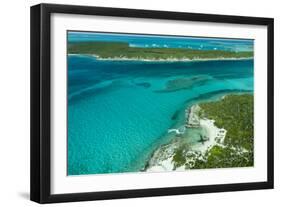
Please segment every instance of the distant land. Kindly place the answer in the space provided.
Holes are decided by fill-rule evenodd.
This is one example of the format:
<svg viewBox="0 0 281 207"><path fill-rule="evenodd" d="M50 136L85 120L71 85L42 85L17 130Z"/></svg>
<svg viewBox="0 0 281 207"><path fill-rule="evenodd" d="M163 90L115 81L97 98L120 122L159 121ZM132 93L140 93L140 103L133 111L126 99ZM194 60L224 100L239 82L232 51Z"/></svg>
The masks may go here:
<svg viewBox="0 0 281 207"><path fill-rule="evenodd" d="M180 48L162 48L134 47L130 47L128 43L122 42L92 42L84 42L68 43L68 54L74 54L93 55L99 59L120 60L140 60L163 61L198 60L206 60L229 59L246 59L253 58L253 51L243 51L237 52L233 51L213 50L204 50Z"/></svg>

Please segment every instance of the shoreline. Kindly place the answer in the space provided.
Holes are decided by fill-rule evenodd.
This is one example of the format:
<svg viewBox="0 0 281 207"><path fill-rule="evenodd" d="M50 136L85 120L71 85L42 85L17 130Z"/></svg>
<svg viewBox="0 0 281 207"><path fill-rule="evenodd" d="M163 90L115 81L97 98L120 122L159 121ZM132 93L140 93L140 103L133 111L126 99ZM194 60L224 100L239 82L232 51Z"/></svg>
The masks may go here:
<svg viewBox="0 0 281 207"><path fill-rule="evenodd" d="M97 60L106 61L131 61L150 62L193 62L212 61L223 61L242 60L251 60L254 58L252 57L248 57L234 58L236 57L230 58L226 58L222 57L216 58L192 58L194 59L186 58L176 58L158 59L140 58L134 58L120 57L116 57L102 58L97 55L93 54L67 54L70 56L88 56L96 58Z"/></svg>
<svg viewBox="0 0 281 207"><path fill-rule="evenodd" d="M231 93L222 95L216 101L203 101L196 102L185 110L185 130L174 129L169 132L175 134L172 140L166 144L158 147L153 153L148 161L144 171L149 172L184 171L194 169L226 168L233 167L248 167L254 165L253 144L253 107L253 95L247 94L236 94ZM239 109L243 116L248 116L241 121L241 117L233 110L228 107ZM238 104L242 104L245 108L241 110ZM236 105L230 104L231 103L236 103ZM226 122L222 121L226 119ZM248 130L242 131L240 131L246 129Z"/></svg>
<svg viewBox="0 0 281 207"><path fill-rule="evenodd" d="M223 128L219 128L214 124L215 120L204 118L199 117L197 113L200 109L199 104L194 104L188 109L186 109L186 118L187 122L185 126L185 130L182 130L182 128L174 129L169 129L167 133L171 133L175 132L176 136L184 133L184 131L189 130L195 128L200 128L207 133L205 136L202 136L202 140L196 143L191 145L187 154L192 155L188 162L191 168L196 158L197 159L203 159L203 155L215 145L223 146L222 144L224 140L227 131ZM182 165L175 168L176 164L174 161L174 157L177 149L181 147L184 143L183 138L178 138L175 136L171 142L156 149L147 164L145 171L148 172L176 171L185 171L185 165Z"/></svg>
<svg viewBox="0 0 281 207"><path fill-rule="evenodd" d="M195 128L200 128L207 133L204 137L203 135L201 140L197 143L190 145L188 149L187 155L190 155L191 157L188 161L190 168L196 159L204 159L203 156L206 153L213 147L217 145L219 146L223 146L223 142L227 132L224 128L219 128L214 124L215 120L208 119L204 117L199 117L198 113L201 109L197 103L186 109L186 119L185 130L179 129L169 129L167 133L171 133L175 132L176 135L168 144L161 146L155 150L150 159L147 163L144 171L149 172L177 171L182 171L186 170L185 165L177 166L174 160L175 153L181 146L187 144L182 140L184 139L175 137L178 135L184 134L185 131ZM224 99L223 95L220 99Z"/></svg>

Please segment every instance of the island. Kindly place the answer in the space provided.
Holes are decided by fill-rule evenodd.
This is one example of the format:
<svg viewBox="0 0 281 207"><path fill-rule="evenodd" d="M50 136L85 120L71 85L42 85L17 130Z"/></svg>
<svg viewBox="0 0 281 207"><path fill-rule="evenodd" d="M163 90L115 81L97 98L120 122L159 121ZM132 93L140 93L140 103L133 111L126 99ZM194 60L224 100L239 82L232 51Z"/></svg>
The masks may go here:
<svg viewBox="0 0 281 207"><path fill-rule="evenodd" d="M237 167L250 167L254 165L254 161L253 150L254 146L253 123L253 95L249 93L243 94L231 94L223 96L218 101L211 101L195 104L186 110L186 123L185 128L193 129L198 128L202 129L196 144L191 144L188 142L189 138L184 130L170 129L169 132L176 133L176 137L170 143L163 145L156 149L151 158L148 162L144 170L156 172L163 171L178 171L190 169L228 168Z"/></svg>
<svg viewBox="0 0 281 207"><path fill-rule="evenodd" d="M166 48L144 47L130 47L129 43L123 42L95 42L76 42L68 43L67 49L69 54L77 54L90 55L94 56L98 59L111 60L132 60L155 61L179 61L202 60L241 59L246 59L253 58L253 51L243 51L235 52L237 51L212 50L189 49L187 48Z"/></svg>

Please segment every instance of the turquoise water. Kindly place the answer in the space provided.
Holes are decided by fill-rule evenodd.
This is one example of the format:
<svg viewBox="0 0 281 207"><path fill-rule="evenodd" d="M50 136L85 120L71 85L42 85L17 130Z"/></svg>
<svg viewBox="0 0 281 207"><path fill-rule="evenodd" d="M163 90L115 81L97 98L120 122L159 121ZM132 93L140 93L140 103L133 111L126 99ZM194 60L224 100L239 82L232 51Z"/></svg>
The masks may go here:
<svg viewBox="0 0 281 207"><path fill-rule="evenodd" d="M184 118L183 109L196 101L213 98L217 94L244 91L253 91L253 60L232 60L189 62L153 62L131 61L111 61L97 60L93 57L80 55L68 55L68 174L72 175L129 172L139 171L144 168L147 160L153 151L160 145L169 141L169 136L165 136L168 129L180 125Z"/></svg>

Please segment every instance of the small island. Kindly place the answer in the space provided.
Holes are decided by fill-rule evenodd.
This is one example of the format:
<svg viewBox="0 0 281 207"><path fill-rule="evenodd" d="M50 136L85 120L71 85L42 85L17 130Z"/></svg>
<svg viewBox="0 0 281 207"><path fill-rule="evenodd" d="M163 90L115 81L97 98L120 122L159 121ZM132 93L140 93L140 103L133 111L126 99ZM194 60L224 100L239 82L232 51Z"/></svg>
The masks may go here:
<svg viewBox="0 0 281 207"><path fill-rule="evenodd" d="M176 138L166 145L163 145L155 151L146 167L145 171L161 171L174 170L179 171L189 169L229 168L234 167L249 167L254 165L253 146L253 98L253 94L231 94L222 97L220 100L216 101L196 104L186 110L186 128L201 128L202 132L199 137L197 144L191 144L187 142L188 137L183 130L170 130L170 132L176 131Z"/></svg>
<svg viewBox="0 0 281 207"><path fill-rule="evenodd" d="M225 60L238 59L246 59L253 58L253 51L241 51L237 52L233 51L213 50L205 50L182 48L159 48L149 47L130 47L129 43L121 42L100 42L74 42L68 44L68 54L79 54L90 55L94 56L98 59L113 60L132 60L155 61L180 61L203 60L220 60L227 59Z"/></svg>

